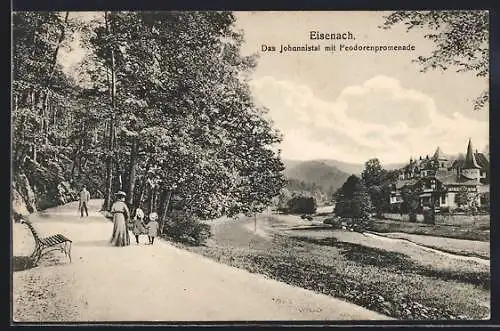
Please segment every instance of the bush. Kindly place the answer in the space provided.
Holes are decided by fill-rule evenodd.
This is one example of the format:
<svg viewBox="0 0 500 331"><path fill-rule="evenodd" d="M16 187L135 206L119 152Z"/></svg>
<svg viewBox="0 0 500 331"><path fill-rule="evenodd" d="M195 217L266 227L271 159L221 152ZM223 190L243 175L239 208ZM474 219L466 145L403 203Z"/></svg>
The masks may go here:
<svg viewBox="0 0 500 331"><path fill-rule="evenodd" d="M450 209L447 205L447 207L440 207L440 213L443 214L448 214L450 213Z"/></svg>
<svg viewBox="0 0 500 331"><path fill-rule="evenodd" d="M423 211L424 221L424 223L429 224L435 224L435 215L433 211L429 208L425 208Z"/></svg>
<svg viewBox="0 0 500 331"><path fill-rule="evenodd" d="M312 214L316 212L317 205L315 199L312 197L296 196L291 199L287 202L288 210L289 213L291 213Z"/></svg>
<svg viewBox="0 0 500 331"><path fill-rule="evenodd" d="M397 204L392 204L387 208L387 212L390 213L398 214L402 213L402 210L401 203L395 203Z"/></svg>
<svg viewBox="0 0 500 331"><path fill-rule="evenodd" d="M333 228L338 229L342 227L341 220L339 217L328 217L330 218L326 218L323 222L323 224L327 224L332 225Z"/></svg>
<svg viewBox="0 0 500 331"><path fill-rule="evenodd" d="M302 216L301 214L301 219L311 221L313 221L313 217L309 215L303 214Z"/></svg>
<svg viewBox="0 0 500 331"><path fill-rule="evenodd" d="M166 222L163 230L163 234L175 241L192 244L198 246L204 244L207 239L211 237L211 229L210 225L201 222L190 214L177 212L172 215L170 219Z"/></svg>

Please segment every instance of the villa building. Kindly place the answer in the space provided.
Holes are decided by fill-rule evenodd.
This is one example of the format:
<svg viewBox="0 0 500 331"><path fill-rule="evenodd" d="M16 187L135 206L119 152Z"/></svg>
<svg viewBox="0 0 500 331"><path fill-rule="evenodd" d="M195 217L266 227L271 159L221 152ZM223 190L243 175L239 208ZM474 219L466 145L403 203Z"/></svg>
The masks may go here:
<svg viewBox="0 0 500 331"><path fill-rule="evenodd" d="M421 157L417 160L410 159L410 162L400 170L398 179L394 184L390 196L390 203L393 207L403 202L401 191L406 187L418 189L419 195L420 206L430 206L432 199L437 199L436 203L436 207L447 207L451 210L461 206L457 204L455 197L457 193L463 190L474 193L477 199L477 203L480 205L487 203L485 197L489 192L490 163L488 156L482 153L474 152L472 148L472 143L470 139L469 140L465 157L460 157L453 159L444 155L439 147L431 158L427 156L424 158Z"/></svg>

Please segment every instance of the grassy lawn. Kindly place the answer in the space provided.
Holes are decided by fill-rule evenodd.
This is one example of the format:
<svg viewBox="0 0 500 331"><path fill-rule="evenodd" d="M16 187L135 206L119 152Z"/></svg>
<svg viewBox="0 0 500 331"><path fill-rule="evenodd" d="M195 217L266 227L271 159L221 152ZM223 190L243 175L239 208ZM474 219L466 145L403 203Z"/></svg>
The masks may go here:
<svg viewBox="0 0 500 331"><path fill-rule="evenodd" d="M401 232L411 234L417 234L433 236L480 241L490 241L490 233L489 229L485 230L475 226L442 225L444 224L431 225L419 223L414 223L399 221L376 219L371 230L375 232L387 233L390 232Z"/></svg>
<svg viewBox="0 0 500 331"><path fill-rule="evenodd" d="M222 263L245 269L251 272L259 273L283 282L340 298L395 318L423 320L450 319L481 319L489 317L490 282L489 269L468 268L465 263L461 270L434 267L430 264L424 265L417 262L405 254L351 242L345 242L335 237L323 238L298 233L292 234L276 234L266 237L255 234L242 225L233 224L217 228L211 241L204 247L182 247L214 259Z"/></svg>

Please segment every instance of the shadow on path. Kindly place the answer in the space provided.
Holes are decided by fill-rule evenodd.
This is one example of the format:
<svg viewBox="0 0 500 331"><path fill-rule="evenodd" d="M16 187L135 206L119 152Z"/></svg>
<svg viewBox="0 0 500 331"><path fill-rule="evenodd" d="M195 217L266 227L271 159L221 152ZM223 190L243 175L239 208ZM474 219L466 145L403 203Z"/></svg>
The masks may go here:
<svg viewBox="0 0 500 331"><path fill-rule="evenodd" d="M104 247L111 246L109 240L95 240L93 241L86 241L74 242L73 244L74 246L85 247Z"/></svg>
<svg viewBox="0 0 500 331"><path fill-rule="evenodd" d="M32 258L28 256L13 256L12 261L12 267L13 272L26 270L35 267L34 262Z"/></svg>

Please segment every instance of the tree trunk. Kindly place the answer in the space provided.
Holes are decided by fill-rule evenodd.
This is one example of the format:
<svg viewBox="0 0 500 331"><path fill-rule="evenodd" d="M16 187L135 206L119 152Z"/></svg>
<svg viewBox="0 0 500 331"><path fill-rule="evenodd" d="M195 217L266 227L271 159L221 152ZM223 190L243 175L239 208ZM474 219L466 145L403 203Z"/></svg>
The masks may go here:
<svg viewBox="0 0 500 331"><path fill-rule="evenodd" d="M42 120L43 126L42 124L43 130L42 134L43 140L43 144L46 146L48 142L49 122L49 102L50 90L46 89L46 91L44 103L42 113Z"/></svg>
<svg viewBox="0 0 500 331"><path fill-rule="evenodd" d="M113 170L112 172L113 164L114 140L115 132L114 125L115 117L116 99L115 64L114 51L112 47L111 49L111 104L111 114L109 136L109 154L107 158L107 165L106 184L107 182L105 204L106 210L110 210L111 206L111 199L113 184ZM105 22L107 30L109 35L112 33L110 25L112 25L108 21L108 14L109 13L105 12Z"/></svg>
<svg viewBox="0 0 500 331"><path fill-rule="evenodd" d="M143 182L141 186L141 193L139 199L138 206L142 209L143 202L144 198L145 190L146 188L147 182Z"/></svg>
<svg viewBox="0 0 500 331"><path fill-rule="evenodd" d="M52 113L53 117L53 126L54 128L57 124L57 107L51 106Z"/></svg>
<svg viewBox="0 0 500 331"><path fill-rule="evenodd" d="M155 184L151 189L150 208L150 213L155 211L156 207L156 193L157 189Z"/></svg>
<svg viewBox="0 0 500 331"><path fill-rule="evenodd" d="M17 93L14 97L14 108L13 113L16 113L18 108L18 98Z"/></svg>
<svg viewBox="0 0 500 331"><path fill-rule="evenodd" d="M36 48L37 50L36 43L36 32L38 28L38 21L36 21L35 26L33 30L32 43L32 48L33 46L31 57L34 58L35 56Z"/></svg>
<svg viewBox="0 0 500 331"><path fill-rule="evenodd" d="M136 171L138 159L138 143L137 138L134 138L131 149L130 161L129 178L129 183L128 190L129 194L128 199L128 203L131 207L132 206L134 201L134 195L136 179Z"/></svg>
<svg viewBox="0 0 500 331"><path fill-rule="evenodd" d="M162 222L161 226L160 233L163 233L164 226L165 224L168 211L168 210L170 203L172 192L170 189L167 193L167 196L165 200L163 212L162 218Z"/></svg>
<svg viewBox="0 0 500 331"><path fill-rule="evenodd" d="M36 135L34 135L32 143L32 158L35 163L36 161L36 156L37 158L36 151ZM31 109L33 113L34 115L35 113L35 92L36 91L32 90L30 96Z"/></svg>
<svg viewBox="0 0 500 331"><path fill-rule="evenodd" d="M60 47L64 39L66 30L67 23L68 23L69 12L68 10L65 14L64 24L61 27L61 33L56 46L56 48L54 51L51 66L47 83L49 83L47 85L48 87L55 71L55 67L57 63L57 58Z"/></svg>
<svg viewBox="0 0 500 331"><path fill-rule="evenodd" d="M69 12L68 10L65 14L64 22L61 27L61 32L58 40L53 54L48 78L47 79L45 87L45 99L42 106L42 121L41 130L46 129L42 133L42 137L45 145L47 144L48 122L48 110L50 91L50 86L55 70L57 62L57 58L60 47L63 41L65 36L67 23L68 23Z"/></svg>

